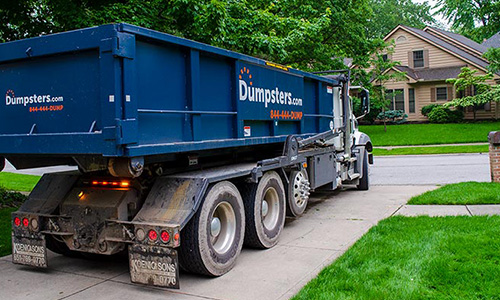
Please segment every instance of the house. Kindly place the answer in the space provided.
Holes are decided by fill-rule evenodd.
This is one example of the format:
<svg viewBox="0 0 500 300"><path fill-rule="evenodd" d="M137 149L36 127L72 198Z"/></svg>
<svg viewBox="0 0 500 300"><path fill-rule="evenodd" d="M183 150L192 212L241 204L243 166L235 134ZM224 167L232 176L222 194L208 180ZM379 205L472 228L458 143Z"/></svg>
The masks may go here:
<svg viewBox="0 0 500 300"><path fill-rule="evenodd" d="M405 80L393 81L384 84L389 96L392 100L391 109L405 110L409 121L424 121L428 119L421 114L421 108L432 103L441 104L451 100L460 95L455 90L452 84L446 83L446 79L456 77L461 71L462 67L467 66L474 70L478 70L477 74L486 74L489 63L481 56L491 47L500 47L500 32L483 43L479 44L461 35L436 28L428 27L422 30L406 26L400 25L395 28L383 39L387 42L394 41L394 52L386 55L387 59L400 62L400 66L385 71L388 72L405 72ZM497 103L493 102L476 108L476 115L478 119L500 119L500 104L497 110ZM473 109L468 107L465 111L465 119L473 119ZM500 81L500 74L494 74L494 78L486 83L490 84ZM474 94L474 90L467 90L466 95Z"/></svg>

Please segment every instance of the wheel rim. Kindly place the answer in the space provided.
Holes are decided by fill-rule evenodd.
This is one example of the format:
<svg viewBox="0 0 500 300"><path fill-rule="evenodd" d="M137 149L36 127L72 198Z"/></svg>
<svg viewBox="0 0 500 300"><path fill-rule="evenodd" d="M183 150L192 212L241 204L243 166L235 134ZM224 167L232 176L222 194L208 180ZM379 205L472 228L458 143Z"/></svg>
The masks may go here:
<svg viewBox="0 0 500 300"><path fill-rule="evenodd" d="M217 253L222 254L226 253L231 247L235 238L236 234L236 216L233 208L230 203L224 201L219 203L212 214L212 218L210 222L210 229L211 243L213 248Z"/></svg>
<svg viewBox="0 0 500 300"><path fill-rule="evenodd" d="M298 172L295 177L293 181L293 185L292 190L293 198L295 203L298 208L301 208L306 205L309 195L309 189L310 191L309 183L303 172Z"/></svg>
<svg viewBox="0 0 500 300"><path fill-rule="evenodd" d="M266 191L263 198L261 210L262 220L263 224L266 229L270 230L274 229L279 219L280 210L279 209L279 197L277 192L274 188L270 187Z"/></svg>

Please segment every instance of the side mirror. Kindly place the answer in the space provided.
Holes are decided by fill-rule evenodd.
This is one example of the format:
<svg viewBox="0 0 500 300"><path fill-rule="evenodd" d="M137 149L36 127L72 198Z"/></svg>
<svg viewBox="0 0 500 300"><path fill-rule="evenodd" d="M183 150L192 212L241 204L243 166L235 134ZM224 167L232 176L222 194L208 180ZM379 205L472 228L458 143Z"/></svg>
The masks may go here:
<svg viewBox="0 0 500 300"><path fill-rule="evenodd" d="M363 115L368 114L370 110L370 106L369 91L366 89L362 88L362 89L359 95L361 102L361 107L363 114Z"/></svg>

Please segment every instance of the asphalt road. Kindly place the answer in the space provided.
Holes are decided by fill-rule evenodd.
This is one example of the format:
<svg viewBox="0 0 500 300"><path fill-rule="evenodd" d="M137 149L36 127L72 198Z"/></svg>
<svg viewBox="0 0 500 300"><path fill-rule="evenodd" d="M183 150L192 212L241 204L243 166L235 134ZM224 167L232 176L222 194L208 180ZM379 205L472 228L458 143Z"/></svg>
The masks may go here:
<svg viewBox="0 0 500 300"><path fill-rule="evenodd" d="M374 164L370 169L370 180L372 185L433 185L454 183L468 181L490 181L489 160L488 154L448 154L446 155L422 155L400 156L382 156L374 157Z"/></svg>
<svg viewBox="0 0 500 300"><path fill-rule="evenodd" d="M490 181L489 168L489 161L488 154L449 154L445 155L420 155L398 156L379 156L374 158L374 164L370 169L370 180L372 185L432 185L454 183L468 181ZM21 170L17 170L7 162L5 172L10 172L34 175L41 175L45 173L75 170L76 167L63 166L55 167Z"/></svg>

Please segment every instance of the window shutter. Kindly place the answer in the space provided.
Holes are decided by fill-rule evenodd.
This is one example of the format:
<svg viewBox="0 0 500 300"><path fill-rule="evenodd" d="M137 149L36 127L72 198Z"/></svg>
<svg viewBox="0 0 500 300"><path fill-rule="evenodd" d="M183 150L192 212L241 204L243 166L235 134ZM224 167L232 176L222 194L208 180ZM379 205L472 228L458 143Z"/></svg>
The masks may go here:
<svg viewBox="0 0 500 300"><path fill-rule="evenodd" d="M453 100L453 87L449 86L448 88L447 86L447 101L449 101Z"/></svg>
<svg viewBox="0 0 500 300"><path fill-rule="evenodd" d="M414 52L410 51L408 53L408 67L413 69L414 68L413 59L413 53Z"/></svg>
<svg viewBox="0 0 500 300"><path fill-rule="evenodd" d="M430 89L431 91L431 102L436 102L436 88L432 88Z"/></svg>
<svg viewBox="0 0 500 300"><path fill-rule="evenodd" d="M424 68L428 68L429 66L429 50L423 50L424 58Z"/></svg>

